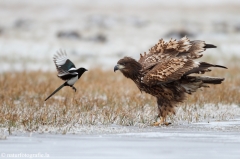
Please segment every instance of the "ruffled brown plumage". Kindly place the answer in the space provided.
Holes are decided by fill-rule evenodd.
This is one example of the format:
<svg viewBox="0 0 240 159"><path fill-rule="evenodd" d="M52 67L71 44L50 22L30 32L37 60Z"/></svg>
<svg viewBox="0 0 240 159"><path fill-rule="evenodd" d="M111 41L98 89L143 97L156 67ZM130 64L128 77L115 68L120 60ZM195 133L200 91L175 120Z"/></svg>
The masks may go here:
<svg viewBox="0 0 240 159"><path fill-rule="evenodd" d="M217 47L211 44L207 44L203 41L198 40L190 41L187 37L183 37L183 38L177 41L172 39L168 42L166 42L162 39L159 40L159 42L149 49L149 53L140 54L140 59L137 61L129 57L125 57L122 59L120 59L114 69L114 71L119 70L123 73L124 76L133 80L140 90L150 94L157 98L158 111L159 110L158 116L161 117L161 124L165 122L166 116L170 113L175 113L174 109L179 103L183 102L187 94L191 94L199 88L204 87L208 87L208 84L219 84L225 79L216 77L190 76L190 74L195 74L202 73L212 71L208 68L213 67L227 68L219 65L210 64L206 62L198 62L194 60L203 56L202 52L209 48L215 48Z"/></svg>

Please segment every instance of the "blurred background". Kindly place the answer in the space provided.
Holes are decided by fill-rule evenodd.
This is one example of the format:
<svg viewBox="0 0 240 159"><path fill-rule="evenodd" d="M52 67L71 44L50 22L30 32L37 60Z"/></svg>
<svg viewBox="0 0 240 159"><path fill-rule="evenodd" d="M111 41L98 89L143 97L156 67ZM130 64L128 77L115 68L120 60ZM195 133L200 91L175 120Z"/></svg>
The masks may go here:
<svg viewBox="0 0 240 159"><path fill-rule="evenodd" d="M106 69L112 69L119 59L125 56L129 56L139 59L139 54L147 51L152 46L161 38L167 40L171 38L175 38L179 39L185 35L191 39L199 39L217 45L217 49L210 50L205 53L205 57L215 61L219 64L226 64L230 65L229 60L238 60L240 55L240 0L234 0L152 0L141 1L137 0L80 0L20 0L0 0L0 72L12 71L33 70L55 71L55 67L51 57L60 49L66 50L70 59L74 62L77 67L83 66L86 68L98 67Z"/></svg>

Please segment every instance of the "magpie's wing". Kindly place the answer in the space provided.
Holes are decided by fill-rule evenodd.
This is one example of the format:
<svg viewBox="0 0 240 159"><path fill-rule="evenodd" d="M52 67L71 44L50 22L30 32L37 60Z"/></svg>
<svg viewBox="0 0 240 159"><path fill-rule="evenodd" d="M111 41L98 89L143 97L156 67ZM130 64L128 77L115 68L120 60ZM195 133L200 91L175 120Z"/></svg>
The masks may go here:
<svg viewBox="0 0 240 159"><path fill-rule="evenodd" d="M65 81L70 79L76 76L77 75L79 74L77 72L73 72L75 73L63 74L57 76L63 80L65 80Z"/></svg>
<svg viewBox="0 0 240 159"><path fill-rule="evenodd" d="M58 72L58 77L59 77L64 80L67 80L77 75L78 73L75 71L77 70L74 64L69 60L65 51L60 50L58 53L54 55L53 60L56 66L56 68Z"/></svg>

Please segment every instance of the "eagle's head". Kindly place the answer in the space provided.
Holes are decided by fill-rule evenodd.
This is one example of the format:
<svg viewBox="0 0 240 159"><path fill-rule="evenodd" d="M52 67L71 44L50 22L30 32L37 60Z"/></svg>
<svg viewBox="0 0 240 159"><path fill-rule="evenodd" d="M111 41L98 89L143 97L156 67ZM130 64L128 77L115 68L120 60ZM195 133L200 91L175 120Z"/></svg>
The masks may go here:
<svg viewBox="0 0 240 159"><path fill-rule="evenodd" d="M117 62L117 64L114 68L114 72L118 70L120 70L123 74L125 77L133 79L137 77L139 75L140 71L142 68L141 64L137 62L137 61L130 57L125 57L121 59Z"/></svg>

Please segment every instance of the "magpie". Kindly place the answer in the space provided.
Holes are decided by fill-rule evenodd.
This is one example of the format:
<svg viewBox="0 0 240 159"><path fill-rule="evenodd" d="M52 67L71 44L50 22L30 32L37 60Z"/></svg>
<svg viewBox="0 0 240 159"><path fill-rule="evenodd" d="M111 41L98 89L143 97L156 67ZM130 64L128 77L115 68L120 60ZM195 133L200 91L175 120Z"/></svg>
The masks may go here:
<svg viewBox="0 0 240 159"><path fill-rule="evenodd" d="M65 51L60 50L57 54L54 55L53 60L55 64L58 74L57 76L61 79L67 82L64 83L58 88L49 96L44 100L46 101L57 92L62 88L65 86L70 86L76 92L77 89L73 86L77 80L81 77L84 72L88 70L86 69L81 67L81 68L76 69L75 65L68 59L67 54Z"/></svg>

